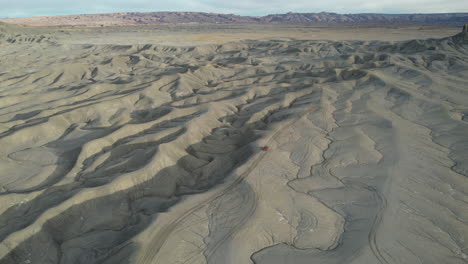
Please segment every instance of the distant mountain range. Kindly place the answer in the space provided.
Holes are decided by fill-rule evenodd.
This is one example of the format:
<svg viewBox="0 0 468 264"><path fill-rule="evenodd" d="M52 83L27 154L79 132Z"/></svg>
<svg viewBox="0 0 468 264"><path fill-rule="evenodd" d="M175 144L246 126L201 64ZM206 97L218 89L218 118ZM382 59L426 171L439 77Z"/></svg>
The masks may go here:
<svg viewBox="0 0 468 264"><path fill-rule="evenodd" d="M270 15L261 18L262 22L300 23L315 23L319 22L328 23L383 23L387 22L406 23L416 23L439 24L452 24L461 25L468 21L468 13L450 13L428 14L379 14L375 13L357 14L341 14L325 12L319 13L293 13Z"/></svg>
<svg viewBox="0 0 468 264"><path fill-rule="evenodd" d="M304 23L308 24L315 23L409 23L432 24L462 25L468 21L468 13L448 13L426 14L380 14L374 13L352 14L340 14L327 12L315 13L297 13L275 14L257 17L253 16L242 16L231 14L225 14L194 12L126 12L125 13L95 14L52 16L0 19L3 22L35 26L114 26L137 25L166 24L191 23L219 23L223 24L240 23Z"/></svg>

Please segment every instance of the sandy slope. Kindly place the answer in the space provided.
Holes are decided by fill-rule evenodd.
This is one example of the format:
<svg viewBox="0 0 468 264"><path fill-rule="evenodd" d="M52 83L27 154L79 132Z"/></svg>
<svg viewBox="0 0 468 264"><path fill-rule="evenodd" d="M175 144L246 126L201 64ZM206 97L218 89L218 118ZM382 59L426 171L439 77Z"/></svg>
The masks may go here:
<svg viewBox="0 0 468 264"><path fill-rule="evenodd" d="M147 44L122 45L72 44L51 32L4 27L0 44L0 254L0 263L87 263L375 263L466 263L468 232L468 159L468 38L466 34L446 38L395 42L368 41L250 40L229 43L182 47ZM263 145L271 146L269 151L260 151Z"/></svg>

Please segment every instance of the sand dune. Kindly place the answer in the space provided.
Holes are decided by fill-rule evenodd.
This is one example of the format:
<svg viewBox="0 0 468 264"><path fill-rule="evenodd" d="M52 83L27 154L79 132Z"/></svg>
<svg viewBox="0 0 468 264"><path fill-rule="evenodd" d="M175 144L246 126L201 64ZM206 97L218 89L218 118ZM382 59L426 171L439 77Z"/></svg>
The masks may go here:
<svg viewBox="0 0 468 264"><path fill-rule="evenodd" d="M140 263L419 263L466 263L468 234L468 159L468 32L445 38L398 41L364 40L245 40L226 43L189 46L146 44L75 44L64 41L67 32L3 26L0 37L0 243L0 264Z"/></svg>

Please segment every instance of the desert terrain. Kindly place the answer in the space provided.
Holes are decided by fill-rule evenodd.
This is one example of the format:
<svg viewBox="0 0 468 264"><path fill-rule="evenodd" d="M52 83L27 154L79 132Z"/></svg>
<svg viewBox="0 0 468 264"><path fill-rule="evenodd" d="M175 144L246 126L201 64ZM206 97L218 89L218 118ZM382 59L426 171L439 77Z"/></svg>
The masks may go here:
<svg viewBox="0 0 468 264"><path fill-rule="evenodd" d="M434 263L455 264L468 263L468 31L450 25L403 25L381 24L352 25L242 24L172 24L155 26L85 27L31 27L0 23L0 264L113 264L117 263L154 264L194 263L199 264L363 264Z"/></svg>

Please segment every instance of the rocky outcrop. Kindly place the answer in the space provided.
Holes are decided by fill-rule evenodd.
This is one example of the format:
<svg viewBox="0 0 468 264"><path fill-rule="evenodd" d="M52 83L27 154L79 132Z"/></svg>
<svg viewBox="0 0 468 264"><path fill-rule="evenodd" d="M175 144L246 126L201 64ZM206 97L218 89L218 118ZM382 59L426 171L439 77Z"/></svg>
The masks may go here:
<svg viewBox="0 0 468 264"><path fill-rule="evenodd" d="M458 43L461 44L468 44L468 24L464 24L463 29L462 27L462 32L461 32L453 37L453 40Z"/></svg>

